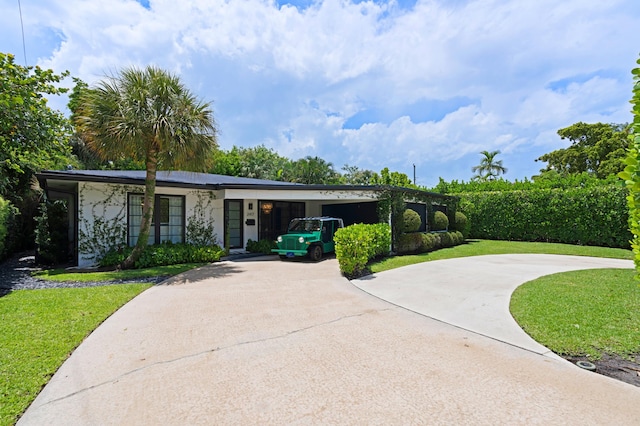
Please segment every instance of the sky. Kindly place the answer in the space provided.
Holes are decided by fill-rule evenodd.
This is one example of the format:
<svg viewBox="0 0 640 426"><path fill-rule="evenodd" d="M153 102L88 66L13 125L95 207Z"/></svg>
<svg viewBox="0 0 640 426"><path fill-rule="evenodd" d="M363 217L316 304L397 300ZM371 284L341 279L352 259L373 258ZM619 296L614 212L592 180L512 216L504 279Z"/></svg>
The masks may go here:
<svg viewBox="0 0 640 426"><path fill-rule="evenodd" d="M546 165L534 159L570 144L557 136L557 130L578 122L626 123L631 121L632 71L640 54L640 2L636 0L350 0L309 0L287 1L261 0L0 0L0 51L14 54L18 63L66 71L92 85L125 67L155 65L176 73L197 97L213 105L221 148L265 146L292 160L317 155L340 171L345 164L379 172L383 167L405 173L419 185L433 187L440 177L468 181L473 175L470 169L481 161L480 151L500 150L507 180L530 178ZM65 111L66 99L50 99L52 107ZM24 30L23 46L20 8Z"/></svg>

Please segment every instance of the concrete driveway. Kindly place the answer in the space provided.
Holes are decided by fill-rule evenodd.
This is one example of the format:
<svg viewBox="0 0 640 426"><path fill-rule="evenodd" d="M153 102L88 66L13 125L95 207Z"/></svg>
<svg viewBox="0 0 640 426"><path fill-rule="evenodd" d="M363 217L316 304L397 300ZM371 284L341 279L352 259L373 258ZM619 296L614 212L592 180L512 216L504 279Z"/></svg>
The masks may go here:
<svg viewBox="0 0 640 426"><path fill-rule="evenodd" d="M51 380L22 418L20 424L100 425L105 424L573 424L640 424L640 388L580 369L568 363L474 332L412 312L363 292L340 276L335 258L315 263L283 262L267 257L243 261L223 262L195 270L146 291L119 310L84 341ZM441 278L444 288L460 281L460 270L452 269ZM357 284L363 288L384 282L385 274ZM416 301L424 296L418 293L406 299ZM413 276L413 280L426 280L426 275Z"/></svg>

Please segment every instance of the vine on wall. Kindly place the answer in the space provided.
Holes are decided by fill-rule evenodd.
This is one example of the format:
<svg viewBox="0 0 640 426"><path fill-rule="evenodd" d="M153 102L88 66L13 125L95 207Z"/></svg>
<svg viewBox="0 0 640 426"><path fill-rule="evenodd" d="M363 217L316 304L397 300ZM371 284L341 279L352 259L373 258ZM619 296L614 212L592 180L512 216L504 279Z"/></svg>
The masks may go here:
<svg viewBox="0 0 640 426"><path fill-rule="evenodd" d="M93 187L104 195L91 208L91 219L84 217L84 208L86 201L83 191L80 191L79 199L78 236L78 245L79 253L86 259L95 261L103 257L109 250L127 246L127 232L126 225L127 221L126 212L127 204L126 197L128 192L136 192L132 187L121 185L107 185L105 190L100 191L97 187ZM107 219L107 210L111 208L117 208L117 214L111 219Z"/></svg>
<svg viewBox="0 0 640 426"><path fill-rule="evenodd" d="M188 222L186 228L186 242L198 246L210 246L217 245L217 234L215 233L214 222L211 213L213 209L213 203L216 198L214 193L210 191L205 193L201 191L193 191L192 193L197 199L196 203L188 216Z"/></svg>

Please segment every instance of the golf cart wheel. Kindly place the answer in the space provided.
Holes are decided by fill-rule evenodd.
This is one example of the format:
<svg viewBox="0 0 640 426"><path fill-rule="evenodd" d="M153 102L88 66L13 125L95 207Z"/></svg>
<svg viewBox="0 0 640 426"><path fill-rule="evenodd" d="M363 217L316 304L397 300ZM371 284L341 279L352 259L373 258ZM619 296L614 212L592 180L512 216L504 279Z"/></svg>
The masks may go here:
<svg viewBox="0 0 640 426"><path fill-rule="evenodd" d="M312 261L317 261L321 260L323 254L322 249L319 245L316 245L309 248L309 256Z"/></svg>
<svg viewBox="0 0 640 426"><path fill-rule="evenodd" d="M280 260L284 261L287 260L287 256L285 255L279 255Z"/></svg>

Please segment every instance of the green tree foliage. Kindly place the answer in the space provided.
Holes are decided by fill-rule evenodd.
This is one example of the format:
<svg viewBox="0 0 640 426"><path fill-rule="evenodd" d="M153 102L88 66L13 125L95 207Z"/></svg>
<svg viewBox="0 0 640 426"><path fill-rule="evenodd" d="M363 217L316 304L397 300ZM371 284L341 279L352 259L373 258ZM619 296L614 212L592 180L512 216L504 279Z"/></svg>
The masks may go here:
<svg viewBox="0 0 640 426"><path fill-rule="evenodd" d="M627 156L624 161L626 165L625 170L618 175L624 180L629 193L627 197L627 202L629 213L629 218L628 222L632 238L630 242L634 253L634 260L637 272L637 277L640 278L640 66L632 71L634 78L633 96L631 101L632 105L633 122L632 126L633 132ZM640 59L636 63L640 65Z"/></svg>
<svg viewBox="0 0 640 426"><path fill-rule="evenodd" d="M120 170L145 170L145 162L128 157L117 156L113 158L105 159L101 158L99 154L90 148L82 134L76 131L71 137L70 142L73 154L78 160L82 168L86 169L95 170L111 169ZM71 112L70 119L72 122L76 122L80 111L82 97L83 93L89 90L89 85L80 79L73 77L73 81L76 83L69 95L69 101L67 105Z"/></svg>
<svg viewBox="0 0 640 426"><path fill-rule="evenodd" d="M501 160L496 160L497 155L501 154L499 150L489 152L485 150L480 153L483 157L479 165L472 168L472 172L477 174L473 178L474 180L485 181L490 181L495 180L498 176L507 172L507 170L503 165Z"/></svg>
<svg viewBox="0 0 640 426"><path fill-rule="evenodd" d="M277 154L274 150L267 148L263 144L255 147L245 148L235 146L229 151L220 150L215 152L213 156L213 165L209 172L223 175L272 180L281 180L281 176L286 165L290 160Z"/></svg>
<svg viewBox="0 0 640 426"><path fill-rule="evenodd" d="M373 184L376 185L393 186L405 188L411 188L413 189L418 188L411 181L409 177L405 174L400 172L392 172L387 168L381 169L380 176L375 176L373 180Z"/></svg>
<svg viewBox="0 0 640 426"><path fill-rule="evenodd" d="M24 67L15 63L13 55L0 53L0 194L11 201L15 206L20 206L23 198L29 194L32 176L43 169L64 167L71 161L69 143L70 123L60 112L52 110L48 105L45 95L59 95L67 90L55 86L67 76L67 72L57 75L51 70L44 70L39 67Z"/></svg>
<svg viewBox="0 0 640 426"><path fill-rule="evenodd" d="M333 164L318 157L307 156L307 157L297 160L286 165L282 175L282 180L289 182L293 182L305 184L320 184L329 185L339 183L339 174L333 169Z"/></svg>
<svg viewBox="0 0 640 426"><path fill-rule="evenodd" d="M626 124L609 124L599 123L591 124L580 122L559 130L557 135L572 142L570 147L553 151L540 157L535 161L543 161L548 163L547 167L540 172L544 173L554 171L560 174L577 174L585 172L602 179L615 175L623 170L624 166L622 161L625 156L629 143L630 126Z"/></svg>
<svg viewBox="0 0 640 426"><path fill-rule="evenodd" d="M6 200L0 196L0 259L2 259L5 253L6 243L7 236L9 232L9 228L13 217L16 213L15 209L10 202Z"/></svg>
<svg viewBox="0 0 640 426"><path fill-rule="evenodd" d="M341 178L341 183L352 185L374 185L380 178L378 174L370 170L366 170L360 169L356 166L350 166L345 164L342 169L344 173Z"/></svg>
<svg viewBox="0 0 640 426"><path fill-rule="evenodd" d="M96 87L83 91L80 96L78 112L75 117L76 127L88 146L104 160L128 158L144 162L146 171L143 211L140 234L136 246L122 264L123 269L133 267L147 245L153 214L157 170L179 169L197 171L207 170L208 162L217 147L216 129L210 104L199 101L182 83L177 76L156 67L149 66L144 69L128 68L98 83Z"/></svg>

